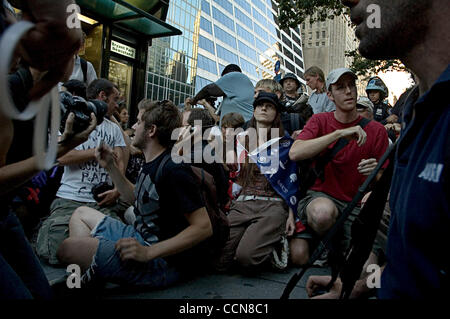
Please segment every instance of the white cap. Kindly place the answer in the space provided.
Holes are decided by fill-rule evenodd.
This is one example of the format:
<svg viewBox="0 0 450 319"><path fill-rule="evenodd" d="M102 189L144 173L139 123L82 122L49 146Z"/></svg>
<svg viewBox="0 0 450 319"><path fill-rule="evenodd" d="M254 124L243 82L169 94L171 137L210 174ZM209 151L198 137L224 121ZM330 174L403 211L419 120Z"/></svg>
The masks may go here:
<svg viewBox="0 0 450 319"><path fill-rule="evenodd" d="M326 80L326 86L327 90L329 90L331 85L336 83L340 78L342 75L347 74L347 73L352 75L356 80L357 78L357 77L353 71L347 68L337 68L339 69L335 69L330 72Z"/></svg>
<svg viewBox="0 0 450 319"><path fill-rule="evenodd" d="M356 108L358 109L362 108L366 109L367 107L373 114L373 103L366 97L359 97L356 104Z"/></svg>

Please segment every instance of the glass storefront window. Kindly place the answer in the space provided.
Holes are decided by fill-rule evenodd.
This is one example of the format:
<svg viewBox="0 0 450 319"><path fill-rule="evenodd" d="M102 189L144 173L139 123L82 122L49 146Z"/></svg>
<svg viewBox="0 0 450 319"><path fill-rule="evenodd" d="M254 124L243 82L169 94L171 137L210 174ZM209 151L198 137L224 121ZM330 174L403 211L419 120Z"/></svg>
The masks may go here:
<svg viewBox="0 0 450 319"><path fill-rule="evenodd" d="M109 74L108 79L118 87L121 95L121 101L126 105L128 110L130 107L131 87L133 71L133 67L127 62L121 59L114 57L112 57L110 61L109 70Z"/></svg>

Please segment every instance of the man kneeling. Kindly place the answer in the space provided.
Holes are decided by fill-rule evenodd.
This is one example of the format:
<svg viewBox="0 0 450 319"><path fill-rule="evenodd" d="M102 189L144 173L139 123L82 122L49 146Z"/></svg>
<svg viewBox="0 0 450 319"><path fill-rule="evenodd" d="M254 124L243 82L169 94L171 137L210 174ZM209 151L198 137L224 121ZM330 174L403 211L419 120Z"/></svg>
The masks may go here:
<svg viewBox="0 0 450 319"><path fill-rule="evenodd" d="M65 240L58 250L58 258L66 264L78 264L84 272L82 279L83 284L95 281L116 283L126 285L161 287L169 285L186 275L206 264L200 243L212 235L212 229L206 208L191 171L183 164L175 164L170 158L166 164L160 165L165 156L170 153L173 142L171 138L172 131L181 126L181 117L176 107L169 101L151 103L148 108L139 111L137 123L133 127L135 131L134 145L143 151L146 161L141 171L135 186L128 181L115 164L113 153L108 147L102 145L96 149L96 156L101 166L106 168L123 199L129 202L134 202L134 209L136 220L133 226L124 224L88 207L81 207L74 212L69 225L69 238ZM163 168L155 184L157 172L160 166Z"/></svg>

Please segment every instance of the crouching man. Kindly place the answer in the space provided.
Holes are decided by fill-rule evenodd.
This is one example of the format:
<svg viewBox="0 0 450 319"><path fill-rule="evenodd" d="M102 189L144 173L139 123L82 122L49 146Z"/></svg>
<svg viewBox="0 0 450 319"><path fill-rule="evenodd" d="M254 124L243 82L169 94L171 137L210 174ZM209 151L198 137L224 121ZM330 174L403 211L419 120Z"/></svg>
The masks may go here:
<svg viewBox="0 0 450 319"><path fill-rule="evenodd" d="M326 81L327 96L336 104L336 111L316 114L312 116L301 132L292 146L289 155L291 160L298 161L312 158L316 165L324 157L332 157L326 163L323 169L323 178L317 178L314 184L299 203L298 208L298 216L306 227L304 231L295 233L291 242L291 261L297 265L305 265L309 259L310 254L340 216L347 205L357 193L358 189L375 168L379 160L385 152L388 146L388 137L383 125L375 121L364 121L357 111L357 101L356 76L350 69L341 68L331 71ZM339 241L340 248L344 253L350 245L351 224L359 214L360 209L357 205L348 217L344 224ZM349 141L333 156L328 154L342 137ZM326 252L318 264L327 264Z"/></svg>
<svg viewBox="0 0 450 319"><path fill-rule="evenodd" d="M175 164L170 157L165 164L160 165L165 155L170 153L173 142L171 138L172 131L181 126L181 117L176 107L169 101L151 103L147 108L139 111L137 123L132 128L136 130L133 145L143 150L146 162L140 173L135 186L128 181L115 164L113 152L107 146L100 146L96 151L96 156L100 165L106 168L121 195L126 201L133 202L136 221L132 227L88 207L81 207L74 212L69 225L69 238L65 240L58 250L58 259L69 264L78 264L84 273L82 280L83 284L101 281L127 285L157 287L161 287L169 285L202 266L204 257L200 243L212 235L212 229L206 208L191 171L183 164ZM155 179L161 165L162 169L156 184Z"/></svg>

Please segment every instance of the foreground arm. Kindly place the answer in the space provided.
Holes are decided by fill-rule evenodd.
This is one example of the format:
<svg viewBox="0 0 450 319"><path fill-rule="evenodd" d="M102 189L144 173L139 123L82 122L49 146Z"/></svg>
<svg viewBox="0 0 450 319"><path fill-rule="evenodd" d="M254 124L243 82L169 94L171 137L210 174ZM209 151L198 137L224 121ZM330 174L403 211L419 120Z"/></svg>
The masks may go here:
<svg viewBox="0 0 450 319"><path fill-rule="evenodd" d="M323 289L327 286L331 279L331 276L309 276L307 283L306 288L309 298L314 299L339 299L342 288L342 282L340 278L336 280L329 292L324 294L315 296L315 291L319 289ZM350 295L349 299L353 299L360 298L369 293L376 288L369 288L367 285L367 281L369 274L356 281L353 289ZM384 270L385 266L382 266L380 270L380 275Z"/></svg>
<svg viewBox="0 0 450 319"><path fill-rule="evenodd" d="M127 238L121 239L117 242L115 247L120 252L121 260L134 260L142 262L146 262L156 258L159 258L176 254L193 247L206 239L212 235L212 228L207 211L204 207L202 207L189 214L184 214L190 225L174 237L150 246L142 246L135 238Z"/></svg>
<svg viewBox="0 0 450 319"><path fill-rule="evenodd" d="M6 165L6 159L12 141L14 128L11 120L0 113L0 195L5 194L18 187L19 187L39 172L40 170L37 166L37 161L35 156L29 158L22 161ZM72 134L72 125L74 118L73 114L70 114L66 123L65 131L62 138L65 142L58 145L57 154L57 158L68 152L72 149L86 140L96 125L96 120L93 114L91 116L91 122L88 128L84 131L75 135Z"/></svg>

